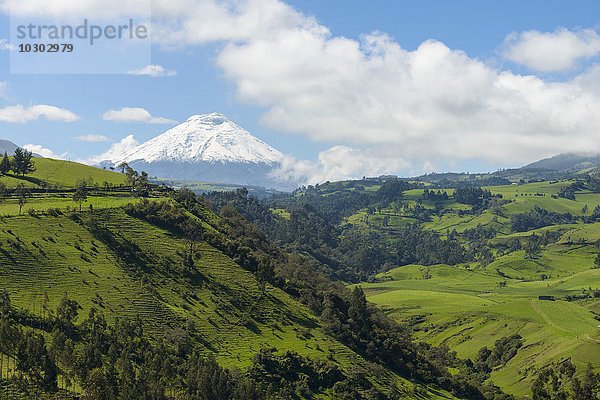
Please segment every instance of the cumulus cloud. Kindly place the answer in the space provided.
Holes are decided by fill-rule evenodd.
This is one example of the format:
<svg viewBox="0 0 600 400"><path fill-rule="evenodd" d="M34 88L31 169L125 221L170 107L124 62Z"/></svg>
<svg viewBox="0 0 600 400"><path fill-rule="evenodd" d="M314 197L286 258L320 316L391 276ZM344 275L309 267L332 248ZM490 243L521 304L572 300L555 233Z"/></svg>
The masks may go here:
<svg viewBox="0 0 600 400"><path fill-rule="evenodd" d="M108 121L125 122L137 122L153 124L168 124L177 123L174 120L161 117L154 117L148 111L143 108L135 107L125 107L118 110L110 110L104 113L103 119Z"/></svg>
<svg viewBox="0 0 600 400"><path fill-rule="evenodd" d="M600 106L600 96L572 82L551 83L534 76L520 76L507 71L499 71L437 41L426 41L413 51L407 51L384 34L366 35L360 41L300 30L287 30L274 37L226 46L219 56L218 63L230 79L237 83L238 98L249 103L257 103L268 109L262 121L274 129L307 135L314 140L378 147L383 150L393 148L400 154L420 163L442 157L449 160L480 159L507 162L521 162L563 151L575 151L600 147L594 135L600 128L600 116L593 110Z"/></svg>
<svg viewBox="0 0 600 400"><path fill-rule="evenodd" d="M49 158L61 160L65 160L68 154L68 151L61 154L58 154L51 150L41 145L35 144L27 144L22 147L27 150L40 155L45 158Z"/></svg>
<svg viewBox="0 0 600 400"><path fill-rule="evenodd" d="M98 19L106 19L124 17L135 15L143 15L150 12L150 6L151 2L148 0L104 0L100 2L95 0L80 0L75 2L65 1L25 0L0 0L0 10L7 14L11 13L15 16L22 17L39 17L62 18L77 19L82 17L91 15Z"/></svg>
<svg viewBox="0 0 600 400"><path fill-rule="evenodd" d="M177 75L177 71L173 70L166 69L160 65L152 64L142 68L134 70L128 71L128 74L133 75L141 76L162 77L169 77Z"/></svg>
<svg viewBox="0 0 600 400"><path fill-rule="evenodd" d="M533 75L521 75L494 67L459 50L448 48L443 42L428 40L413 50L408 50L383 33L370 33L357 39L335 36L324 26L285 3L277 0L216 1L212 0L154 0L153 41L164 46L193 45L216 41L221 43L216 59L225 77L234 83L238 100L265 108L262 122L273 129L305 136L313 140L346 146L367 152L372 157L389 158L389 153L397 154L412 165L430 165L439 161L480 160L515 165L558 153L600 149L597 133L600 129L600 92L597 85L583 85L599 73L591 70L573 79L555 82ZM591 30L569 31L559 29L552 33L527 32L513 35L505 44L507 57L538 71L549 72L569 69L579 61L598 54L598 35ZM88 0L79 2L31 0L25 2L15 1L16 13L37 13L51 15L92 15L98 3ZM163 121L142 109L123 109L109 113L105 117L130 121ZM138 0L118 0L119 7L103 6L99 13L142 13ZM7 5L10 0L0 0L0 5Z"/></svg>
<svg viewBox="0 0 600 400"><path fill-rule="evenodd" d="M132 134L130 134L122 139L118 142L111 145L109 149L99 155L93 156L86 160L83 160L84 163L89 164L95 165L99 164L103 162L111 162L113 163L122 160L126 154L135 149L140 143L136 140Z"/></svg>
<svg viewBox="0 0 600 400"><path fill-rule="evenodd" d="M320 153L316 161L300 160L290 157L286 157L278 168L271 173L272 178L284 183L299 184L303 185L320 183L330 180L354 179L364 176L378 176L386 174L393 174L408 167L408 163L400 157L382 157L378 151L353 149L346 146L335 146Z"/></svg>
<svg viewBox="0 0 600 400"><path fill-rule="evenodd" d="M0 122L19 123L24 123L37 120L43 117L50 121L74 122L80 118L76 114L69 110L49 105L35 105L26 107L22 105L18 105L14 106L9 106L4 108L0 108Z"/></svg>
<svg viewBox="0 0 600 400"><path fill-rule="evenodd" d="M597 32L591 29L585 29L573 31L564 28L560 28L552 32L542 32L535 30L526 31L521 33L513 33L508 36L505 41L504 57L510 60L523 65L534 71L547 72L553 72L568 71L575 67L580 60L600 55L600 37Z"/></svg>
<svg viewBox="0 0 600 400"><path fill-rule="evenodd" d="M85 135L81 135L74 138L79 141L94 143L103 142L108 142L112 141L112 139L104 135L94 134L89 134Z"/></svg>

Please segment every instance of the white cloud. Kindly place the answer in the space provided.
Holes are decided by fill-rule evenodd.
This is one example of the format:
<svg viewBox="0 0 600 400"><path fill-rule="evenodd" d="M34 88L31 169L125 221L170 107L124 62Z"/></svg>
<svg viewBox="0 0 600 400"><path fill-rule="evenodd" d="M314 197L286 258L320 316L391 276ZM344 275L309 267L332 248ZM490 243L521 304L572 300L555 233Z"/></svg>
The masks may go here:
<svg viewBox="0 0 600 400"><path fill-rule="evenodd" d="M299 27L303 29L326 29L315 22L314 18L304 16L282 1L273 0L152 0L152 41L164 45L176 46L228 40L241 41L259 36L267 37L289 27ZM142 17L149 15L149 0L104 0L100 2L93 0L68 1L64 0L49 1L45 0L0 0L0 10L7 14L19 17L25 17L83 19L92 15L97 19L108 19Z"/></svg>
<svg viewBox="0 0 600 400"><path fill-rule="evenodd" d="M386 174L393 174L408 167L408 163L401 158L387 157L382 157L378 151L353 149L345 146L335 146L320 153L317 161L299 160L292 157L285 158L280 167L271 173L273 178L284 183L298 184L303 185L321 183L327 181L354 179L364 176L378 176Z"/></svg>
<svg viewBox="0 0 600 400"><path fill-rule="evenodd" d="M139 146L139 142L130 134L116 143L112 144L108 150L98 155L90 157L89 159L82 161L85 163L94 165L95 164L99 164L103 162L116 162L123 159L125 155Z"/></svg>
<svg viewBox="0 0 600 400"><path fill-rule="evenodd" d="M262 121L271 128L357 149L367 148L370 156L394 159L395 154L414 165L438 165L440 160L450 163L462 160L482 160L514 165L566 151L600 150L597 134L600 130L600 88L596 85L583 85L600 74L593 69L572 80L554 82L532 75L525 76L498 69L438 41L428 40L413 50L407 50L386 35L379 33L368 34L357 40L334 35L324 26L279 0L177 0L154 0L153 42L168 46L191 45L220 41L217 63L226 77L235 84L238 100L266 109ZM555 71L569 69L580 60L597 54L597 33L587 30L570 32L559 29L550 34L530 33L518 34L506 42L506 56L540 71ZM119 7L109 7L115 0L108 0L109 6L90 0L68 1L29 0L25 2L15 1L16 12L20 14L79 15L143 13L138 0L118 0ZM143 109L123 109L107 113L108 119L146 122L158 119ZM9 0L0 0L5 8Z"/></svg>
<svg viewBox="0 0 600 400"><path fill-rule="evenodd" d="M128 74L133 75L141 76L162 77L169 77L177 75L177 71L173 70L166 69L160 65L152 64L142 68L129 71Z"/></svg>
<svg viewBox="0 0 600 400"><path fill-rule="evenodd" d="M553 72L568 71L575 67L580 60L600 55L600 36L593 30L587 29L572 31L563 28L559 28L553 32L542 32L534 30L509 34L504 43L505 48L503 54L505 58L523 65L534 71L547 72Z"/></svg>
<svg viewBox="0 0 600 400"><path fill-rule="evenodd" d="M45 158L49 158L61 160L65 160L68 154L68 151L61 154L58 154L51 150L40 145L34 144L27 144L22 147L32 152L40 155Z"/></svg>
<svg viewBox="0 0 600 400"><path fill-rule="evenodd" d="M80 0L73 2L66 0L47 1L43 0L0 0L0 10L7 14L11 13L15 16L22 17L42 17L75 19L85 17L89 18L92 16L97 19L106 19L122 17L133 15L142 15L149 12L150 1L146 0L104 0L100 2L95 0Z"/></svg>
<svg viewBox="0 0 600 400"><path fill-rule="evenodd" d="M112 139L104 135L94 134L89 134L85 135L81 135L74 138L79 141L94 143L103 142L108 142L112 141Z"/></svg>
<svg viewBox="0 0 600 400"><path fill-rule="evenodd" d="M118 110L110 110L104 113L103 119L108 121L127 122L138 122L154 124L168 124L177 123L174 120L161 117L153 117L148 111L143 108L135 107L125 107Z"/></svg>
<svg viewBox="0 0 600 400"><path fill-rule="evenodd" d="M26 107L22 105L17 105L15 106L10 106L0 109L0 122L19 123L24 123L37 120L43 117L50 121L74 122L80 118L70 110L48 105L35 105Z"/></svg>
<svg viewBox="0 0 600 400"><path fill-rule="evenodd" d="M217 60L229 79L236 81L239 99L268 108L262 121L274 129L306 135L315 140L392 149L406 158L420 162L445 158L449 160L478 159L517 163L563 151L575 151L592 148L600 149L595 133L600 129L600 115L594 110L600 107L600 95L571 82L552 83L533 76L520 76L507 71L498 71L479 60L468 57L464 52L452 50L438 41L426 41L413 51L407 51L383 34L374 34L363 37L361 42L349 39L295 29L282 32L274 37L237 44L229 43Z"/></svg>

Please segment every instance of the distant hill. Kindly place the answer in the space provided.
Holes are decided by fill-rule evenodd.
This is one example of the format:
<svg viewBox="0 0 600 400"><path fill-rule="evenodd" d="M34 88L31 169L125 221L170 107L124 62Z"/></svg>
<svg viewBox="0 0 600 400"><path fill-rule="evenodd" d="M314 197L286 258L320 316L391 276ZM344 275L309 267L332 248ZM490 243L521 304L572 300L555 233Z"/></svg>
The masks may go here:
<svg viewBox="0 0 600 400"><path fill-rule="evenodd" d="M0 155L2 155L6 152L8 155L12 155L16 149L20 147L14 143L8 140L0 139ZM33 156L37 158L44 158L40 155L33 152Z"/></svg>
<svg viewBox="0 0 600 400"><path fill-rule="evenodd" d="M522 169L542 169L560 171L569 171L573 172L600 167L600 154L596 153L586 154L564 153L566 154L561 154L534 162L523 167Z"/></svg>
<svg viewBox="0 0 600 400"><path fill-rule="evenodd" d="M531 181L571 179L579 175L587 173L600 169L600 154L596 153L582 154L564 153L530 163L520 168L505 169L487 173L466 173L448 172L427 174L410 179L436 184L437 186L450 187L458 185L489 186L501 185Z"/></svg>

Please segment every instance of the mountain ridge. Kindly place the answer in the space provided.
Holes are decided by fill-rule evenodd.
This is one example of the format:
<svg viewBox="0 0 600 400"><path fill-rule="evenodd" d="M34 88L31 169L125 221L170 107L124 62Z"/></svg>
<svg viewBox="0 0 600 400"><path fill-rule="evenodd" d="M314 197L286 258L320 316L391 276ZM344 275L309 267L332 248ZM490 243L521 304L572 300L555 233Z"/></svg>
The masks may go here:
<svg viewBox="0 0 600 400"><path fill-rule="evenodd" d="M576 171L600 166L600 153L562 153L546 158L542 159L526 165L520 169L537 169L535 168L562 171Z"/></svg>

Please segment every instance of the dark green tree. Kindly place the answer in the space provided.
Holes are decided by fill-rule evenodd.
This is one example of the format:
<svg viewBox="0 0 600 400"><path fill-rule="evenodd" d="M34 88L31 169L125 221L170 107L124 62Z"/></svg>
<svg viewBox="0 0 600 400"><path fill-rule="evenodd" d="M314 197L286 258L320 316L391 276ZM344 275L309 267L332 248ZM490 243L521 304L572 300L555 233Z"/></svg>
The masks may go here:
<svg viewBox="0 0 600 400"><path fill-rule="evenodd" d="M105 375L101 368L95 368L89 373L88 377L83 386L84 392L82 399L87 400L110 400L109 393L109 388L107 380Z"/></svg>
<svg viewBox="0 0 600 400"><path fill-rule="evenodd" d="M8 193L7 192L7 188L5 184L0 182L0 203L4 202Z"/></svg>
<svg viewBox="0 0 600 400"><path fill-rule="evenodd" d="M23 206L26 204L28 198L31 197L31 193L22 183L16 188L14 193L17 198L17 200L19 207L19 215L20 213L21 215Z"/></svg>
<svg viewBox="0 0 600 400"><path fill-rule="evenodd" d="M184 264L188 272L191 272L194 266L195 251L195 244L199 242L203 239L204 233L202 227L199 223L195 221L190 219L185 224L183 228L188 244L188 251L185 256Z"/></svg>
<svg viewBox="0 0 600 400"><path fill-rule="evenodd" d="M12 162L12 169L15 173L15 174L24 176L35 171L35 165L34 165L32 152L25 150L26 149L16 148Z"/></svg>
<svg viewBox="0 0 600 400"><path fill-rule="evenodd" d="M85 181L80 181L82 182L79 182L72 197L73 201L79 204L79 210L81 213L82 209L82 204L87 201L87 195L88 191Z"/></svg>
<svg viewBox="0 0 600 400"><path fill-rule="evenodd" d="M538 258L541 252L541 248L540 237L534 233L534 234L530 235L527 240L524 247L525 253L525 258L530 260L533 259Z"/></svg>
<svg viewBox="0 0 600 400"><path fill-rule="evenodd" d="M120 173L125 173L125 170L130 167L129 166L127 162L122 162L117 165L117 169L118 169L122 172Z"/></svg>
<svg viewBox="0 0 600 400"><path fill-rule="evenodd" d="M65 293L56 311L56 322L67 335L74 331L75 327L74 322L77 317L80 307L80 305L74 300L69 299Z"/></svg>
<svg viewBox="0 0 600 400"><path fill-rule="evenodd" d="M5 175L9 173L11 169L11 162L8 156L6 150L5 152L1 162L0 163L0 174Z"/></svg>

